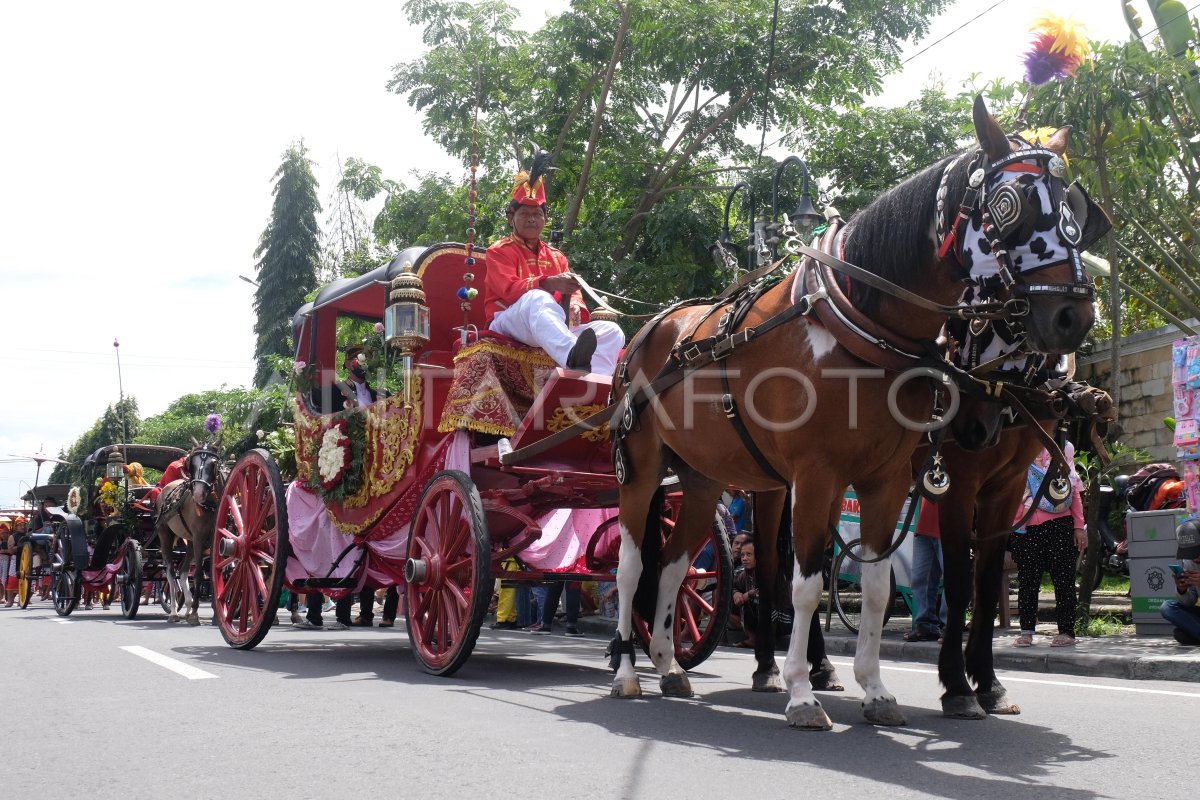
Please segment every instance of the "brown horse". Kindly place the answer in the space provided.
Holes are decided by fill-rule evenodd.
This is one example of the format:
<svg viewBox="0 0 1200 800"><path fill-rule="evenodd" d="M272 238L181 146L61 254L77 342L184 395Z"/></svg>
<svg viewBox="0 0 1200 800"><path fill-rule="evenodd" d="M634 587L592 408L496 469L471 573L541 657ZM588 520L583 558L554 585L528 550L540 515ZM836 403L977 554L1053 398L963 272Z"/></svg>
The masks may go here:
<svg viewBox="0 0 1200 800"><path fill-rule="evenodd" d="M629 698L642 692L633 664L632 609L654 623L649 649L665 695L691 696L690 681L673 657L672 607L693 544L703 535L722 489L730 484L761 492L759 586L767 603L777 567L773 506L783 512L784 490L791 490L789 514L795 557L792 597L796 617L784 670L790 696L785 715L794 727L826 730L832 724L811 691L805 647L822 588L821 567L828 529L836 523L844 488L853 483L861 505L861 534L866 556L885 553L910 481L909 460L930 417L937 371L919 369L941 359L933 343L945 321L945 305L958 301L972 277L970 251L978 252L979 238L963 244L989 197L1026 204L1013 219L988 206L1005 224L985 228L983 242L1004 268L1005 280L1019 297L1028 339L1039 351L1068 352L1078 347L1093 321L1091 292L1082 288L1082 269L1067 249L1031 283L1019 263L1036 236L1045 252L1044 220L1056 191L1041 201L1041 183L1063 182L1048 167L1065 149L1067 130L1059 130L1043 150L1009 139L978 99L973 117L980 147L975 153L949 157L882 196L828 240L838 256L918 295L919 303L873 287L860 277L849 284L808 260L778 284L754 293L716 320L720 306L675 308L641 330L617 370L613 396L621 403L614 429L622 540L617 580L620 604L612 696ZM902 725L904 717L880 678L877 655L891 572L887 558L863 567L863 615L854 667L869 722ZM646 529L657 519L660 483L669 469L679 477L684 497L674 532L658 554ZM775 663L759 639L757 680L770 680ZM941 253L935 232L944 228L950 243ZM669 384L671 371L686 373L681 386Z"/></svg>
<svg viewBox="0 0 1200 800"><path fill-rule="evenodd" d="M186 457L184 470L185 478L174 481L163 488L156 501L155 533L158 537L173 609L168 618L171 623L181 621L180 613L186 609L184 620L190 624L199 624L198 610L199 588L202 579L204 554L211 548L214 535L216 505L222 489L223 475L220 456L213 445L196 445ZM187 543L187 552L177 575L172 568L172 555L177 538ZM188 575L195 574L197 592L193 596Z"/></svg>
<svg viewBox="0 0 1200 800"><path fill-rule="evenodd" d="M941 699L945 716L975 719L991 714L1017 714L1020 708L1009 701L1006 690L994 674L992 645L994 620L999 602L1008 602L1007 589L1000 582L1009 531L1027 485L1026 476L1030 464L1043 446L1043 440L1028 422L1003 429L996 444L979 453L969 451L953 443L942 448L943 463L950 477L950 487L938 505L939 526L943 556L943 581L948 613L944 641L939 657L939 678L946 690ZM1116 419L1110 396L1085 385L1074 385L1071 392L1062 394L1053 410L1042 404L1031 404L1031 409L1048 435L1065 415L1099 426ZM973 593L970 585L972 546L974 550L974 607L965 654L961 645L966 607ZM972 414L973 400L963 410ZM967 676L976 681L973 689Z"/></svg>

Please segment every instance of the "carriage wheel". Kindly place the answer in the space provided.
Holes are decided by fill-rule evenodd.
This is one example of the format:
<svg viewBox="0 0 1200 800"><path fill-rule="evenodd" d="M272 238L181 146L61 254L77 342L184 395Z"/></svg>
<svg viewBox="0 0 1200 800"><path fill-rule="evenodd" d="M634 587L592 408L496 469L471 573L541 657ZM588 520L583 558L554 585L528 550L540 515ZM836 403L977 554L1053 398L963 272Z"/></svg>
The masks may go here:
<svg viewBox="0 0 1200 800"><path fill-rule="evenodd" d="M142 589L142 576L143 568L141 547L139 543L131 540L127 543L122 562L121 570L116 579L120 589L121 607L123 616L128 619L135 619L140 606Z"/></svg>
<svg viewBox="0 0 1200 800"><path fill-rule="evenodd" d="M857 633L861 624L862 601L862 564L847 555L848 551L860 549L860 539L854 539L847 543L846 550L840 551L833 564L830 582L830 601L834 610L844 625L853 633ZM886 625L891 616L896 594L895 572L891 569L889 601L885 607L883 624Z"/></svg>
<svg viewBox="0 0 1200 800"><path fill-rule="evenodd" d="M57 538L53 560L59 562L59 567L51 569L51 586L52 600L57 614L64 617L69 616L76 608L81 598L81 585L79 572L75 569L70 544L64 530Z"/></svg>
<svg viewBox="0 0 1200 800"><path fill-rule="evenodd" d="M32 561L33 557L33 548L31 543L27 541L20 548L18 560L18 601L21 609L26 609L31 602L34 591L34 581Z"/></svg>
<svg viewBox="0 0 1200 800"><path fill-rule="evenodd" d="M212 554L213 606L216 620L227 643L237 649L252 649L265 637L275 619L288 553L288 528L283 483L274 459L263 449L253 449L244 454L235 465L229 476L218 507Z"/></svg>
<svg viewBox="0 0 1200 800"><path fill-rule="evenodd" d="M414 654L426 672L440 676L453 674L464 664L474 647L491 597L490 540L481 498L470 477L460 471L446 470L435 475L427 485L418 504L411 524L405 571L407 589L406 624Z"/></svg>
<svg viewBox="0 0 1200 800"><path fill-rule="evenodd" d="M691 553L692 561L680 587L675 606L673 639L676 660L684 670L691 670L706 660L720 643L726 629L732 606L732 560L730 544L715 522L710 528L709 535L698 543ZM635 612L633 617L634 631L640 640L643 651L648 655L651 633L644 619ZM697 560L707 561L708 557L701 558L702 552L712 543L711 566L697 566ZM668 533L673 527L673 520L665 514L663 519L664 533Z"/></svg>
<svg viewBox="0 0 1200 800"><path fill-rule="evenodd" d="M58 615L65 617L70 615L76 608L81 598L81 586L79 572L75 569L70 542L63 529L59 531L59 535L55 537L51 559L50 574L52 602Z"/></svg>

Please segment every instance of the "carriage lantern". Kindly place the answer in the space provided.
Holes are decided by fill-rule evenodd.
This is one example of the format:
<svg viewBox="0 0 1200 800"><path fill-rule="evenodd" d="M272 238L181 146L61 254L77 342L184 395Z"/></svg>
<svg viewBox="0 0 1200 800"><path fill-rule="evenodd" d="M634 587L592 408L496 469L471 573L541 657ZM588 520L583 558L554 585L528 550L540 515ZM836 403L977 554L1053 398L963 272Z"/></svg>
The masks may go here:
<svg viewBox="0 0 1200 800"><path fill-rule="evenodd" d="M428 308L421 278L413 271L412 264L408 262L401 273L391 281L390 302L385 311L384 325L387 344L400 352L403 358L406 405L412 405L411 384L413 358L416 353L430 338L430 312Z"/></svg>
<svg viewBox="0 0 1200 800"><path fill-rule="evenodd" d="M121 481L125 476L124 469L125 461L119 448L115 447L108 454L105 470L105 476L115 483Z"/></svg>

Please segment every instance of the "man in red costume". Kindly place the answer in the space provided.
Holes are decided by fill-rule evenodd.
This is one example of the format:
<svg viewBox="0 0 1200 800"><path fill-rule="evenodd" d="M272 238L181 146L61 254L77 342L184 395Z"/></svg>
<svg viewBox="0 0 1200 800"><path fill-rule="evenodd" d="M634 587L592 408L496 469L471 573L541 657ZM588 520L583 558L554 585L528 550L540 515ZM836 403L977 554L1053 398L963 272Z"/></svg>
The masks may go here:
<svg viewBox="0 0 1200 800"><path fill-rule="evenodd" d="M536 151L531 169L517 174L507 215L513 234L489 246L486 253L485 312L489 328L499 334L544 349L561 367L584 372L613 373L625 336L616 323L605 321L590 322L578 280L569 272L568 259L563 253L539 239L548 221L543 176L548 165L548 154Z"/></svg>

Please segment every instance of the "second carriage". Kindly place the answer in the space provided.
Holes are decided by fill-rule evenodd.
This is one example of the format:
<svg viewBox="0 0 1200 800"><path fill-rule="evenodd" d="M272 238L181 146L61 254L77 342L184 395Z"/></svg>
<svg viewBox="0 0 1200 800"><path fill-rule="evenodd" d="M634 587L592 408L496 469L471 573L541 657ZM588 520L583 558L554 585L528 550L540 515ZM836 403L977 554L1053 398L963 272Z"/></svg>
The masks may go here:
<svg viewBox="0 0 1200 800"><path fill-rule="evenodd" d="M294 405L296 477L287 487L273 458L261 448L244 454L233 467L219 502L213 556L214 612L225 640L235 648L254 648L271 628L282 587L339 594L367 587L402 586L408 635L416 658L427 672L446 675L462 667L474 647L498 578L508 581L612 581L620 540L616 509L618 488L606 429L562 431L606 406L610 377L561 370L543 351L488 333L472 283L482 286L487 265L482 254L455 243L411 248L367 274L330 283L294 315L297 385ZM686 669L701 663L720 642L731 609L732 567L727 537L717 527L697 549L674 614L677 659ZM400 378L392 394L353 409L334 408L338 343L349 331L366 335L361 358L382 384L388 374ZM679 495L665 485L661 514L666 536L678 507ZM643 643L650 639L644 620L636 621Z"/></svg>
<svg viewBox="0 0 1200 800"><path fill-rule="evenodd" d="M137 616L146 587L166 609L169 598L164 596L167 568L179 568L183 553L161 553L154 529L154 512L151 499L152 486L130 484L126 467L136 462L144 468L161 472L188 452L175 447L140 444L114 444L97 449L84 460L80 470L80 483L69 490L64 514L59 519L61 533L54 541L52 589L57 614L67 616L74 611L86 592L110 592L113 599L119 599L122 615L131 619Z"/></svg>

